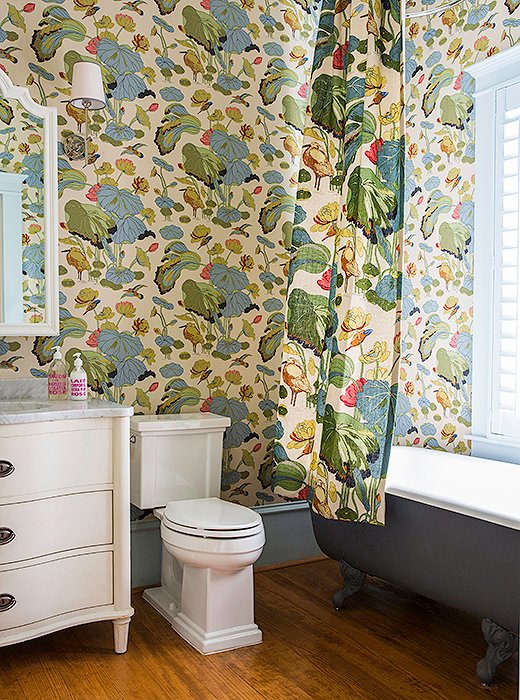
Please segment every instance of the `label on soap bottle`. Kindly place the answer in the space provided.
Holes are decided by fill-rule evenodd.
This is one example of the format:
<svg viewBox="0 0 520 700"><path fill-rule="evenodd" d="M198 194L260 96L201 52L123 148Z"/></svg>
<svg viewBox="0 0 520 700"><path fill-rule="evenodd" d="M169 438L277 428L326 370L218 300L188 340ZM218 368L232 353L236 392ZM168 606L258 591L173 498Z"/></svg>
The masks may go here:
<svg viewBox="0 0 520 700"><path fill-rule="evenodd" d="M48 394L55 396L62 396L67 394L67 374L55 374L48 377Z"/></svg>
<svg viewBox="0 0 520 700"><path fill-rule="evenodd" d="M82 378L71 380L70 385L70 397L78 399L87 399L87 383L86 379Z"/></svg>

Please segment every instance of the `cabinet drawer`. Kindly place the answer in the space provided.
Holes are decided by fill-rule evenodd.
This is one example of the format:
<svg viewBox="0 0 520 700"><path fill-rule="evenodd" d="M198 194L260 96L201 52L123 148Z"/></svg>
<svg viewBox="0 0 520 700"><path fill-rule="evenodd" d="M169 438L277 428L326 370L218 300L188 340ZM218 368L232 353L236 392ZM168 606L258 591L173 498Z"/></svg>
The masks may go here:
<svg viewBox="0 0 520 700"><path fill-rule="evenodd" d="M15 426L0 426L0 497L14 497L36 493L112 482L112 434L110 421L62 421L38 423Z"/></svg>
<svg viewBox="0 0 520 700"><path fill-rule="evenodd" d="M7 505L0 505L0 564L5 564L77 548L112 543L112 492L108 490L63 496Z"/></svg>
<svg viewBox="0 0 520 700"><path fill-rule="evenodd" d="M98 553L75 556L0 573L0 631L21 626L73 611L113 603L112 566L112 552L102 552Z"/></svg>

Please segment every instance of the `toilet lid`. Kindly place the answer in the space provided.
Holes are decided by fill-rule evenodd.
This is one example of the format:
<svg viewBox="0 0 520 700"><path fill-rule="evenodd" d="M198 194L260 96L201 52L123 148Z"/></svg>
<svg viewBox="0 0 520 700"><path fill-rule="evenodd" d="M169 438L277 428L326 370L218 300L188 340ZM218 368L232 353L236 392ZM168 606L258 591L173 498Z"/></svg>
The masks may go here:
<svg viewBox="0 0 520 700"><path fill-rule="evenodd" d="M262 526L262 520L260 515L254 511L246 507L216 498L206 498L171 502L167 504L163 519L163 524L170 529L185 528L211 533L218 536L218 532L230 536L234 533L238 536L244 536L252 531L257 532Z"/></svg>

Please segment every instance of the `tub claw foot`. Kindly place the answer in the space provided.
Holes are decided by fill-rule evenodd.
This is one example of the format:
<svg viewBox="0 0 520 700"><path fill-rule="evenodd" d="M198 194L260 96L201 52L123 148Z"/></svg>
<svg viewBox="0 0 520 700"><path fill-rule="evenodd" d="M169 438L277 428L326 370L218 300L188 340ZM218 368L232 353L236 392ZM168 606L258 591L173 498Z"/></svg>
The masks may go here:
<svg viewBox="0 0 520 700"><path fill-rule="evenodd" d="M489 619L483 619L481 628L485 639L488 644L486 656L477 663L476 669L477 675L483 685L487 686L493 683L494 678L497 667L512 656L518 648L519 644L518 640L518 636L500 626L496 623Z"/></svg>
<svg viewBox="0 0 520 700"><path fill-rule="evenodd" d="M365 578L365 573L353 567L347 562L341 559L339 563L340 572L344 579L345 583L344 587L335 593L332 599L333 604L337 611L343 608L346 600L352 595L357 592L362 588Z"/></svg>

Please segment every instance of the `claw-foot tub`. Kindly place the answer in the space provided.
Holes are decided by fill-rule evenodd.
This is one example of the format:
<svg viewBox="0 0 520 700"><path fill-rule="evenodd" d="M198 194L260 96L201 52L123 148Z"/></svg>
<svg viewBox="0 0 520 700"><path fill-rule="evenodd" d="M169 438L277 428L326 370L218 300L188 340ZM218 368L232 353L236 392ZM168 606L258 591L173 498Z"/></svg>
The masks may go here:
<svg viewBox="0 0 520 700"><path fill-rule="evenodd" d="M491 684L497 667L518 649L520 602L520 465L418 448L395 446L391 453L387 482L386 527L380 527L325 519L313 512L312 521L318 544L325 554L339 561L346 585L332 598L336 609L344 607L346 599L361 588L366 573L482 618L482 630L488 645L486 656L477 663L477 674L483 684Z"/></svg>

